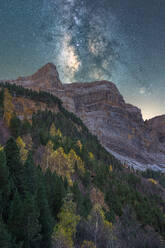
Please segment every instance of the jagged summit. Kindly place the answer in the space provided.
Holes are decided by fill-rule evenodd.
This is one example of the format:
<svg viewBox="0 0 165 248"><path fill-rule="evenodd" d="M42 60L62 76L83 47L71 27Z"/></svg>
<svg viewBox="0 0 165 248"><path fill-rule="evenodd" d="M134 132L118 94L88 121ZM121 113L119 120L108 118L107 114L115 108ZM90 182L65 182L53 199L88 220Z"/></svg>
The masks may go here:
<svg viewBox="0 0 165 248"><path fill-rule="evenodd" d="M21 84L24 86L32 88L36 90L42 89L43 90L48 89L46 90L50 90L56 88L61 88L62 86L62 84L60 80L58 72L55 65L52 63L48 63L45 65L32 75L27 77L19 77L16 81L17 84Z"/></svg>

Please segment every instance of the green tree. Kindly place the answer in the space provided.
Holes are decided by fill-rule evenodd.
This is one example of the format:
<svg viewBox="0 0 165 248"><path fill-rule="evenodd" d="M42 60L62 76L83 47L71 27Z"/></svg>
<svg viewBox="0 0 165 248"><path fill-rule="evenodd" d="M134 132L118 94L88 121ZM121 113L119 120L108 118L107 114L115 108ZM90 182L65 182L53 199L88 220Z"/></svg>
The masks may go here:
<svg viewBox="0 0 165 248"><path fill-rule="evenodd" d="M19 136L20 136L21 132L22 125L20 120L15 114L12 118L11 116L10 123L10 125L9 126L13 137L16 138Z"/></svg>
<svg viewBox="0 0 165 248"><path fill-rule="evenodd" d="M23 239L24 241L24 248L38 247L41 237L40 238L40 233L41 227L39 221L39 211L37 207L35 196L34 196L29 193L27 193L25 197L23 206L24 210L24 214L22 220Z"/></svg>
<svg viewBox="0 0 165 248"><path fill-rule="evenodd" d="M39 219L41 226L41 246L47 248L51 247L51 239L53 228L53 220L49 207L46 193L44 181L42 173L39 173L38 186L37 198L39 211L40 213ZM53 197L55 197L54 195Z"/></svg>
<svg viewBox="0 0 165 248"><path fill-rule="evenodd" d="M4 150L2 150L4 149L0 150L0 192L5 193L3 194L8 194L9 192L9 174L8 167L6 165L6 158Z"/></svg>
<svg viewBox="0 0 165 248"><path fill-rule="evenodd" d="M8 165L10 175L14 184L13 187L17 187L17 188L21 193L23 190L23 167L20 161L19 149L14 138L10 138L7 142L6 146L5 147L6 159L7 167Z"/></svg>
<svg viewBox="0 0 165 248"><path fill-rule="evenodd" d="M13 248L11 240L11 236L8 231L5 225L2 220L1 218L0 221L0 248Z"/></svg>
<svg viewBox="0 0 165 248"><path fill-rule="evenodd" d="M36 165L35 167L34 162L32 157L32 153L30 152L29 152L27 159L24 165L23 178L24 186L23 184L24 188L25 193L26 192L30 192L31 194L35 194L37 190L37 176Z"/></svg>
<svg viewBox="0 0 165 248"><path fill-rule="evenodd" d="M10 201L10 181L8 168L6 164L6 158L3 148L0 152L0 216L2 215L5 221L7 220L8 213L8 209Z"/></svg>
<svg viewBox="0 0 165 248"><path fill-rule="evenodd" d="M13 237L16 241L17 246L18 245L22 243L24 248L38 247L38 244L40 240L40 231L39 216L39 212L36 203L35 197L30 194L31 193L26 193L24 200L20 197L19 193L16 191L12 202L11 204L9 217L8 224L9 229Z"/></svg>
<svg viewBox="0 0 165 248"><path fill-rule="evenodd" d="M21 134L24 135L25 135L31 132L31 126L28 120L24 120L22 123Z"/></svg>
<svg viewBox="0 0 165 248"><path fill-rule="evenodd" d="M4 106L3 102L4 100L4 90L2 87L0 90L0 115L3 116L3 112Z"/></svg>
<svg viewBox="0 0 165 248"><path fill-rule="evenodd" d="M9 214L8 225L9 230L11 233L14 238L15 236L16 242L17 244L24 240L23 228L23 224L24 208L23 203L18 192L16 191L14 195L13 199L11 203Z"/></svg>
<svg viewBox="0 0 165 248"><path fill-rule="evenodd" d="M51 212L54 218L57 219L57 216L62 206L64 197L66 196L67 190L67 180L63 181L63 179L59 176L56 173L56 172L51 173L50 169L47 169L46 173L45 174L46 189L48 200L49 205L51 210Z"/></svg>

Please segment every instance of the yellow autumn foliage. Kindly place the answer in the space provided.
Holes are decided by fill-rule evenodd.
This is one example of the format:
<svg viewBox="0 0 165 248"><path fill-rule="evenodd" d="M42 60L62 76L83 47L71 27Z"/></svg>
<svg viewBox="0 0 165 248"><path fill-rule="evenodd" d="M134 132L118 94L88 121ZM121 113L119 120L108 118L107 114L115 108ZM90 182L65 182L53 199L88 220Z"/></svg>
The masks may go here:
<svg viewBox="0 0 165 248"><path fill-rule="evenodd" d="M53 171L55 170L57 174L65 178L65 176L70 186L74 185L73 184L72 178L75 172L75 170L76 166L81 173L85 173L84 163L83 162L73 149L72 148L68 154L67 155L64 151L63 147L60 147L56 150L53 149L54 146L52 141L50 139L45 147L45 151L42 156L42 166L43 170L47 170L45 169L50 168L52 172Z"/></svg>
<svg viewBox="0 0 165 248"><path fill-rule="evenodd" d="M58 216L59 220L59 223L55 226L54 231L52 237L56 245L60 243L62 248L63 247L66 246L64 247L73 248L74 246L73 239L76 233L76 227L80 219L80 215L76 215L76 204L71 200L65 200L60 212Z"/></svg>
<svg viewBox="0 0 165 248"><path fill-rule="evenodd" d="M52 172L53 171L55 170L57 174L63 177L64 178L66 177L68 182L71 187L73 184L72 178L75 172L75 169L77 165L77 169L82 173L85 173L84 163L83 162L73 149L72 148L68 154L67 155L64 151L63 147L60 147L56 150L53 149L54 144L53 146L52 140L51 142L50 139L45 147L45 151L42 157L42 167L45 171L48 168L50 168Z"/></svg>
<svg viewBox="0 0 165 248"><path fill-rule="evenodd" d="M54 123L52 123L52 124L49 131L50 134L53 138L56 134L56 129Z"/></svg>
<svg viewBox="0 0 165 248"><path fill-rule="evenodd" d="M112 172L113 170L113 168L111 164L109 167L109 171Z"/></svg>
<svg viewBox="0 0 165 248"><path fill-rule="evenodd" d="M61 133L60 129L58 129L56 134L57 136L62 137L62 133Z"/></svg>
<svg viewBox="0 0 165 248"><path fill-rule="evenodd" d="M89 154L90 159L92 159L93 161L94 157L94 156L92 152L87 153Z"/></svg>
<svg viewBox="0 0 165 248"><path fill-rule="evenodd" d="M53 122L52 124L49 131L50 135L53 137L57 136L62 137L62 133L61 133L60 129L56 129L55 125Z"/></svg>
<svg viewBox="0 0 165 248"><path fill-rule="evenodd" d="M109 208L108 205L105 203L104 196L103 192L102 192L97 188L93 186L90 192L90 198L93 205L98 205L103 208L107 210L108 212Z"/></svg>
<svg viewBox="0 0 165 248"><path fill-rule="evenodd" d="M108 233L111 233L113 226L114 225L110 222L106 220L105 214L102 208L99 204L94 204L93 208L92 209L91 213L88 217L89 224L90 222L92 226L93 224L94 229L96 228L96 229L100 226L102 226L102 228L107 230ZM96 230L92 230L94 231Z"/></svg>
<svg viewBox="0 0 165 248"><path fill-rule="evenodd" d="M17 144L20 150L20 157L22 162L24 163L26 161L28 153L28 151L25 147L26 145L22 139L21 137L18 137L16 141Z"/></svg>
<svg viewBox="0 0 165 248"><path fill-rule="evenodd" d="M0 145L0 150L1 152L4 148L4 147Z"/></svg>
<svg viewBox="0 0 165 248"><path fill-rule="evenodd" d="M149 178L148 181L156 185L157 183L157 181L152 178Z"/></svg>
<svg viewBox="0 0 165 248"><path fill-rule="evenodd" d="M5 123L6 121L7 126L11 125L10 124L10 121L13 116L14 112L14 106L12 102L12 97L8 90L8 89L5 88L4 93L4 116L3 116Z"/></svg>
<svg viewBox="0 0 165 248"><path fill-rule="evenodd" d="M81 152L82 149L82 144L80 140L77 141L77 145L79 148Z"/></svg>
<svg viewBox="0 0 165 248"><path fill-rule="evenodd" d="M82 245L81 248L96 248L96 247L92 241L87 241L85 240Z"/></svg>
<svg viewBox="0 0 165 248"><path fill-rule="evenodd" d="M68 157L69 163L73 166L71 167L75 167L76 164L77 166L77 168L83 173L85 173L85 170L83 161L81 159L76 153L73 149L71 149L68 155Z"/></svg>

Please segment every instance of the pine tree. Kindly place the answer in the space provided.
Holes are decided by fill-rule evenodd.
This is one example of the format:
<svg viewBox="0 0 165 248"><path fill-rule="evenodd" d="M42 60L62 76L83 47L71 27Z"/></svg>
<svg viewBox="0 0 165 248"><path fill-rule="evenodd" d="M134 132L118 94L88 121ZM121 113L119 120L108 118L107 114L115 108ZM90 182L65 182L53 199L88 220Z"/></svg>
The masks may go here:
<svg viewBox="0 0 165 248"><path fill-rule="evenodd" d="M24 187L24 191L26 192L30 192L31 194L35 194L37 189L37 175L36 166L34 164L31 152L29 152L27 159L24 165L23 177Z"/></svg>
<svg viewBox="0 0 165 248"><path fill-rule="evenodd" d="M11 132L13 137L16 138L17 138L21 133L22 124L19 118L15 115L13 115L10 120L10 126L9 124Z"/></svg>
<svg viewBox="0 0 165 248"><path fill-rule="evenodd" d="M56 219L57 217L57 216L60 210L63 203L63 200L66 195L66 189L64 185L64 183L61 177L60 177L54 173L55 184L54 193L54 200L53 211L53 215L54 215Z"/></svg>
<svg viewBox="0 0 165 248"><path fill-rule="evenodd" d="M14 184L13 187L16 187L21 193L23 190L23 167L20 161L20 159L19 150L15 140L13 139L15 138L10 138L7 142L6 146L5 147L6 159L7 167L8 165L10 175Z"/></svg>
<svg viewBox="0 0 165 248"><path fill-rule="evenodd" d="M5 225L2 220L1 218L0 221L0 248L13 248L11 240L11 236L8 231Z"/></svg>
<svg viewBox="0 0 165 248"><path fill-rule="evenodd" d="M6 165L6 157L3 149L2 151L1 149L0 154L0 216L2 215L4 219L4 221L7 221L8 211L9 204L10 200L10 181L8 167Z"/></svg>
<svg viewBox="0 0 165 248"><path fill-rule="evenodd" d="M40 220L41 228L41 246L47 248L51 247L51 239L53 228L53 218L52 218L48 203L43 177L41 173L39 173L38 176L38 189L37 196L38 206L40 213L39 222ZM54 195L53 197L55 197Z"/></svg>
<svg viewBox="0 0 165 248"><path fill-rule="evenodd" d="M31 132L31 126L28 120L25 119L22 123L21 134L24 135L25 135Z"/></svg>
<svg viewBox="0 0 165 248"><path fill-rule="evenodd" d="M16 191L14 195L13 199L11 203L9 214L8 224L9 230L11 233L14 238L15 236L16 242L16 243L20 243L19 242L24 240L23 222L24 210L23 202L18 192Z"/></svg>
<svg viewBox="0 0 165 248"><path fill-rule="evenodd" d="M0 115L3 116L3 112L4 106L3 101L4 103L4 90L3 87L0 91Z"/></svg>
<svg viewBox="0 0 165 248"><path fill-rule="evenodd" d="M6 158L4 150L1 150L0 153L0 192L5 193L3 194L8 194L9 192L9 174L8 167L6 165Z"/></svg>
<svg viewBox="0 0 165 248"><path fill-rule="evenodd" d="M37 203L35 198L36 197L29 193L26 193L26 194L23 205L24 211L24 213L22 221L23 236L24 244L24 248L38 247L38 245L40 242L41 237L40 234L41 226L39 222L39 211L37 207Z"/></svg>

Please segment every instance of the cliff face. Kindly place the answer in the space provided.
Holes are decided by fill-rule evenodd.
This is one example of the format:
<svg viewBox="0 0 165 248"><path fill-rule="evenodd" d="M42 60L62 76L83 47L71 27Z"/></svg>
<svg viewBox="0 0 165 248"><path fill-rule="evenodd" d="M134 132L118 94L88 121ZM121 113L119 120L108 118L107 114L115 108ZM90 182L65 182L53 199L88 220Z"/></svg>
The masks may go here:
<svg viewBox="0 0 165 248"><path fill-rule="evenodd" d="M124 163L129 164L137 168L143 169L146 165L150 165L153 168L162 167L165 162L165 138L165 130L162 118L157 118L157 127L154 121L144 122L141 114L141 110L136 107L126 103L116 87L113 83L106 81L99 81L101 82L83 83L76 83L63 86L63 91L56 90L55 94L57 94L63 101L65 106L68 110L72 111L82 119L85 124L93 134L97 135L103 146L117 157ZM158 131L162 130L161 135Z"/></svg>
<svg viewBox="0 0 165 248"><path fill-rule="evenodd" d="M105 81L101 81L89 83L83 83L61 84L58 73L55 66L52 64L48 64L33 75L25 78L20 78L14 81L10 81L10 83L15 83L36 90L44 90L56 95L62 100L65 108L79 116L93 134L97 135L100 141L104 147L122 161L135 167L142 169L148 165L154 168L159 168L163 169L165 165L165 116L157 117L145 122L142 120L141 110L136 107L126 103L116 87L112 82Z"/></svg>

